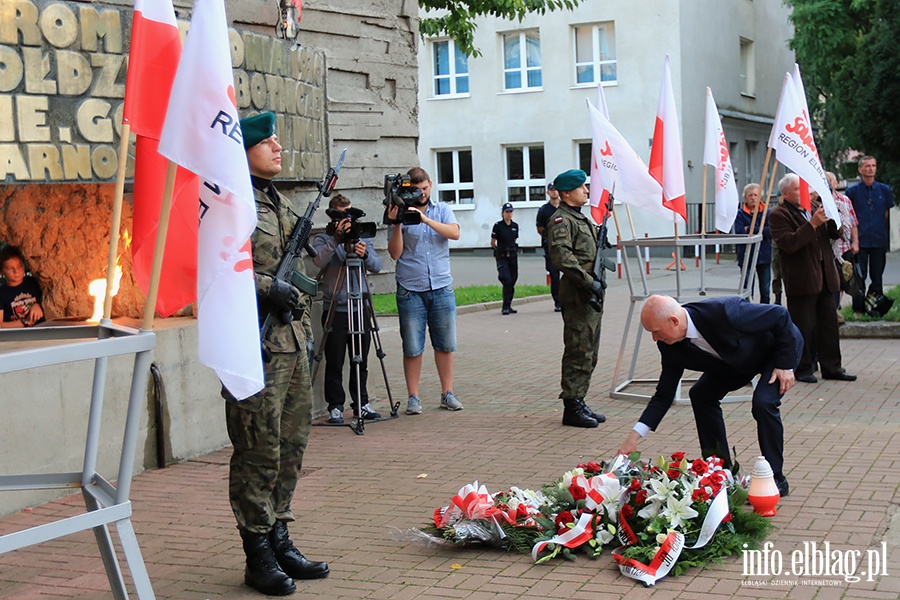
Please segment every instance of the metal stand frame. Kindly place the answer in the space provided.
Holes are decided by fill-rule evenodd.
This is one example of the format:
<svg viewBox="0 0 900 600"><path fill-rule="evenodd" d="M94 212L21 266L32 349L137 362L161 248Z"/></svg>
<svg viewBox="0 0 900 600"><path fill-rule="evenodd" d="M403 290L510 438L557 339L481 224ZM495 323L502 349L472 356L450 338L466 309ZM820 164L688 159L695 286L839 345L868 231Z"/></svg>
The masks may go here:
<svg viewBox="0 0 900 600"><path fill-rule="evenodd" d="M155 598L131 521L132 507L129 497L141 415L152 351L156 345L156 336L152 331L138 330L116 325L105 318L99 325L63 327L42 327L31 329L7 329L0 332L0 342L29 342L57 343L57 345L17 350L2 355L0 374L85 360L94 360L94 374L82 472L42 474L0 475L0 491L58 488L81 488L86 507L86 513L0 536L0 554L90 529L94 532L114 598L124 600L129 597L108 526L115 525L137 597L143 600ZM121 454L115 487L96 471L102 410L109 357L134 353L135 358Z"/></svg>
<svg viewBox="0 0 900 600"><path fill-rule="evenodd" d="M346 284L348 329L350 340L351 369L356 369L356 397L360 404L355 422L341 424L315 423L319 425L347 425L359 435L363 435L365 430L365 421L361 410L362 404L359 372L363 357L364 334L369 330L381 367L390 409L390 419L397 418L400 402L393 401L384 360L385 355L380 338L380 330L375 317L364 261L355 254L346 258L336 280L332 296L335 298L339 289ZM323 334L316 347L313 358L314 366L310 381L314 384L323 356L325 344L332 329L337 303L331 302L323 328ZM367 421L372 423L389 420L382 418Z"/></svg>
<svg viewBox="0 0 900 600"><path fill-rule="evenodd" d="M668 294L680 302L703 299L710 292L717 292L721 295L737 295L747 299L751 296L752 278L748 282L745 275L752 262L754 272L762 235L716 234L698 234L674 237L638 238L621 242L624 268L630 292L630 302L613 378L610 389L610 397L645 401L650 398L650 394L627 391L630 386L637 384L657 384L659 379L635 379L635 372L644 330L639 323L634 333L631 359L627 375L620 379L633 322L637 303L645 301L651 294ZM707 287L705 279L706 263L706 247L724 244L747 244L747 256L752 256L751 260L744 263L739 280L734 287L720 288ZM642 266L641 252L641 248L658 247L675 248L675 288L652 289ZM699 270L699 277L694 286L683 285L680 266L684 247L699 246L701 262ZM682 383L695 382L697 378L684 378L680 381L674 402L682 404L690 401L682 395ZM637 262L640 286L633 276L631 261L628 254L628 248L634 248ZM746 394L729 394L722 402L732 402L748 400L753 396Z"/></svg>

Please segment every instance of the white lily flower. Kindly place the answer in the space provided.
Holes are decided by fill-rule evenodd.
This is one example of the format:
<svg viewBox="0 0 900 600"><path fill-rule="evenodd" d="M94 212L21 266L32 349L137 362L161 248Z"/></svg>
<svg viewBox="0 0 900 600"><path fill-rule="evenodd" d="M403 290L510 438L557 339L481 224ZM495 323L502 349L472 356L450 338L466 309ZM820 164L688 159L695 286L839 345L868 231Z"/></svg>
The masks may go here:
<svg viewBox="0 0 900 600"><path fill-rule="evenodd" d="M653 501L659 501L663 503L674 493L677 491L678 485L678 480L670 480L667 475L663 474L661 479L651 478L649 481L650 486L655 493L648 497L648 500Z"/></svg>
<svg viewBox="0 0 900 600"><path fill-rule="evenodd" d="M666 507L662 511L662 515L668 519L671 527L676 528L684 524L691 519L698 516L698 512L690 507L691 497L684 497L680 499L673 495L666 500Z"/></svg>
<svg viewBox="0 0 900 600"><path fill-rule="evenodd" d="M578 476L584 476L584 468L577 468L573 470L565 473L562 479L558 485L559 489L568 490L571 485L574 478Z"/></svg>

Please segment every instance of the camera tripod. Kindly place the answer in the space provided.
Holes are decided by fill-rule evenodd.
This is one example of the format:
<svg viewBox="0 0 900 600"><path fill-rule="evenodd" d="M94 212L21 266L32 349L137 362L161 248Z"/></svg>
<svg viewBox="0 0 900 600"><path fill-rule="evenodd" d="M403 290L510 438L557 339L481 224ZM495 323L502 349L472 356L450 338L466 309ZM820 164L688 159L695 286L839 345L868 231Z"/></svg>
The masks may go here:
<svg viewBox="0 0 900 600"><path fill-rule="evenodd" d="M320 423L322 425L347 425L359 435L363 435L365 430L365 420L363 411L362 386L360 376L360 368L364 358L363 354L366 331L370 333L372 343L380 363L390 408L390 418L397 418L400 402L393 401L384 360L385 355L380 338L380 330L376 320L364 260L354 254L350 255L352 246L347 243L348 254L336 279L332 295L333 300L330 304L323 327L323 335L317 342L313 358L314 363L311 380L314 384L322 360L327 339L333 330L333 322L336 312L338 291L344 288L347 293L347 317L349 341L350 367L354 373L356 412L356 418L349 423L341 424ZM387 418L369 419L370 423L388 420Z"/></svg>

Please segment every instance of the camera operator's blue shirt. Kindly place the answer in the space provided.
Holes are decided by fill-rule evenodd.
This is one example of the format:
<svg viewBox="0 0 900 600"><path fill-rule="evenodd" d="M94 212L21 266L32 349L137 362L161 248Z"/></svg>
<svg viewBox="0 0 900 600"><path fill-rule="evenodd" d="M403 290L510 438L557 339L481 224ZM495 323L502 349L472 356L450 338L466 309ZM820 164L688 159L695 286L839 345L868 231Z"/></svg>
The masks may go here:
<svg viewBox="0 0 900 600"><path fill-rule="evenodd" d="M452 278L450 270L449 240L424 223L413 225L402 225L403 250L396 264L396 282L409 291L422 292L440 289L452 285ZM458 224L453 211L447 204L431 200L425 211L425 216L438 222L448 224ZM394 226L389 231L389 240L394 232Z"/></svg>

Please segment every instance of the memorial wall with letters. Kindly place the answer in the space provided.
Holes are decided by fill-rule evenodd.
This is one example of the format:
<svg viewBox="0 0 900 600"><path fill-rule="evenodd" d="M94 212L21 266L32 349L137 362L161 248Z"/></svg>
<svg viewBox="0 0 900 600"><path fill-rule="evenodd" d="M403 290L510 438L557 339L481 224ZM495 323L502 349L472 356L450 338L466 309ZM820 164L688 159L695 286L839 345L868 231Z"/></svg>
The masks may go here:
<svg viewBox="0 0 900 600"><path fill-rule="evenodd" d="M101 4L21 0L1 0L0 5L0 165L5 183L110 182L115 179L127 71L132 9ZM318 181L327 166L324 53L266 35L231 28L229 32L236 100L242 116L269 110L276 113L278 137L284 147L282 180ZM187 15L178 23L184 38L188 27Z"/></svg>

